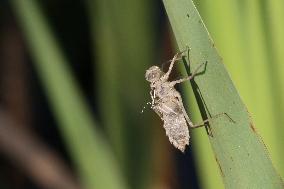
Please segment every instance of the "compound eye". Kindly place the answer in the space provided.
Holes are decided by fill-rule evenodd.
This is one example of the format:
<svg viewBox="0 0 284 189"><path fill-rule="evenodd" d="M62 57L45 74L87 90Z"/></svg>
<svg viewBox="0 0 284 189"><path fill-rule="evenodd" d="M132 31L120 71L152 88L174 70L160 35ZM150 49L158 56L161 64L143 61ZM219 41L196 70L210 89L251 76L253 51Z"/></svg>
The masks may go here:
<svg viewBox="0 0 284 189"><path fill-rule="evenodd" d="M150 76L152 81L155 81L159 79L160 77L160 73L159 72L155 72L150 75L152 76Z"/></svg>
<svg viewBox="0 0 284 189"><path fill-rule="evenodd" d="M151 79L154 79L158 77L157 73L152 73L151 75Z"/></svg>

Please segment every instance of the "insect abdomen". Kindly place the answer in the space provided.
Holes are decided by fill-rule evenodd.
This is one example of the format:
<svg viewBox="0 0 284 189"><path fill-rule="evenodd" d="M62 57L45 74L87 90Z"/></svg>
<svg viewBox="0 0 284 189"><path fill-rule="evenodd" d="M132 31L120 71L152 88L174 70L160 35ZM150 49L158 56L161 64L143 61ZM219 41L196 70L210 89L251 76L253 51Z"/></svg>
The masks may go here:
<svg viewBox="0 0 284 189"><path fill-rule="evenodd" d="M177 148L183 152L184 152L186 145L189 145L189 140L190 136L189 135L189 131L187 126L186 121L183 115L183 114L180 113L175 115L171 114L170 115L168 114L163 116L164 122L164 127L166 131L166 135L168 136L170 142Z"/></svg>

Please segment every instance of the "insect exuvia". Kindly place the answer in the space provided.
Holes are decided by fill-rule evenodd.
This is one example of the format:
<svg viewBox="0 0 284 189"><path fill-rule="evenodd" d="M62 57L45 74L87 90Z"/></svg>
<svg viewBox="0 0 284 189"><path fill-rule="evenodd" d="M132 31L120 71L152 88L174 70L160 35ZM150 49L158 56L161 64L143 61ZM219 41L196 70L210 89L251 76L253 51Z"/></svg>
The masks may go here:
<svg viewBox="0 0 284 189"><path fill-rule="evenodd" d="M168 71L165 73L157 66L153 66L149 68L146 72L145 76L146 80L150 82L151 89L150 93L152 101L151 103L151 107L159 116L163 121L165 130L170 142L177 148L181 151L184 152L186 145L189 145L189 132L188 127L193 128L199 127L205 125L194 125L189 118L183 105L182 99L180 94L174 87L176 84L184 82L192 79L196 74L198 70L204 63L199 66L192 74L192 75L185 78L173 81L168 81L169 77L174 65L174 63L181 59L182 59L182 52L176 54L171 61Z"/></svg>

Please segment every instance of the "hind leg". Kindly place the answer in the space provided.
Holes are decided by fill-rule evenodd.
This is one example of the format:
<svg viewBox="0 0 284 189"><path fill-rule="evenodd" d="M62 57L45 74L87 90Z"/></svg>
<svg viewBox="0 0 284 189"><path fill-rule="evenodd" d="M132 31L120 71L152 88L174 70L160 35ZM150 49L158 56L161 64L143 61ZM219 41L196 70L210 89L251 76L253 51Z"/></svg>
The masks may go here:
<svg viewBox="0 0 284 189"><path fill-rule="evenodd" d="M180 92L175 92L174 96L178 99L178 103L180 108L181 108L183 114L189 126L189 127L193 128L194 126L194 125L190 119L183 105L183 102L180 94L178 93Z"/></svg>
<svg viewBox="0 0 284 189"><path fill-rule="evenodd" d="M205 126L205 124L210 122L212 120L217 118L221 116L226 116L231 122L235 123L235 121L226 113L220 113L218 114L217 114L207 119L203 120L203 122L201 124L193 125L192 128L196 128L200 127Z"/></svg>
<svg viewBox="0 0 284 189"><path fill-rule="evenodd" d="M176 54L175 55L171 61L171 63L169 67L169 69L166 73L162 78L162 80L168 80L169 78L169 76L173 68L174 64L175 63L179 60L183 59L182 58L182 54L187 51L189 50L187 46L187 49Z"/></svg>

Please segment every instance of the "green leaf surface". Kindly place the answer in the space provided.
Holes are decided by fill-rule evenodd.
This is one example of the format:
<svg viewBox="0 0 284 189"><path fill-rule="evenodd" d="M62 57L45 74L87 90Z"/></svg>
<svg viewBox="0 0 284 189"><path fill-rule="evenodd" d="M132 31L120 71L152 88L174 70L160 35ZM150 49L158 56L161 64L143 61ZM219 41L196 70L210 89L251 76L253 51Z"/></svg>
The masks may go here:
<svg viewBox="0 0 284 189"><path fill-rule="evenodd" d="M197 1L198 9L213 39L236 86L243 100L252 114L252 118L257 126L257 130L260 134L266 145L273 163L277 171L283 176L282 149L282 142L283 134L281 125L283 125L282 111L283 107L281 91L281 78L277 76L277 70L284 70L282 69L276 69L276 59L275 52L271 44L274 35L280 31L282 22L277 22L277 28L271 37L271 23L280 18L280 11L272 11L273 9L269 9L268 3L275 5L281 1L260 1L254 0L250 1L228 0L217 0L213 1L207 0L201 1ZM204 188L220 188L220 186L215 186L212 182L216 180L216 175L208 177L205 169L202 168L200 177L202 184L207 186ZM205 165L212 170L213 159L208 162L210 158L198 158L198 167L204 167ZM198 136L194 146L198 146L198 153L204 151L203 146L205 146ZM195 156L201 157L200 153ZM202 132L193 132L197 134ZM267 11L271 10L271 14ZM271 16L272 13L275 17Z"/></svg>
<svg viewBox="0 0 284 189"><path fill-rule="evenodd" d="M98 130L97 125L91 114L90 110L85 103L79 88L63 55L38 6L34 0L12 0L13 7L23 28L30 51L34 59L35 66L38 74L46 91L48 98L56 117L66 144L77 167L83 185L87 188L91 189L96 188L121 189L125 189L126 185L122 177L116 161L113 157L109 147L103 137L102 133Z"/></svg>
<svg viewBox="0 0 284 189"><path fill-rule="evenodd" d="M244 25L240 16L240 12L238 8L237 0L204 0L202 1L195 1L199 7L197 7L218 49L228 69L236 87L239 91L242 98L247 106L250 107L250 104L247 103L250 98L250 89L252 86L250 78L251 73L250 65L246 64L245 58L247 54L246 47L247 47L245 35L242 31ZM221 177L218 173L218 168L213 155L205 155L212 152L211 151L209 142L205 132L199 130L193 132L193 145L196 153L194 154L197 159L200 183L204 189L218 188L219 189L224 188ZM197 111L193 110L193 115L194 117ZM233 48L227 48L232 46L233 43ZM217 10L223 10L221 11L215 11ZM210 172L207 172L209 168Z"/></svg>
<svg viewBox="0 0 284 189"><path fill-rule="evenodd" d="M249 114L229 76L215 47L213 42L208 33L192 1L190 0L182 0L178 1L170 0L163 0L178 45L180 50L184 50L188 45L190 49L189 55L191 71L199 64L208 61L204 69L204 73L197 76L192 83L192 86L203 118L211 117L220 113L226 113L235 121L232 122L225 116L213 119L210 123L211 136L209 138L226 188L263 188L268 189L283 188L282 180L276 172L268 155L265 146L257 133L251 120Z"/></svg>

